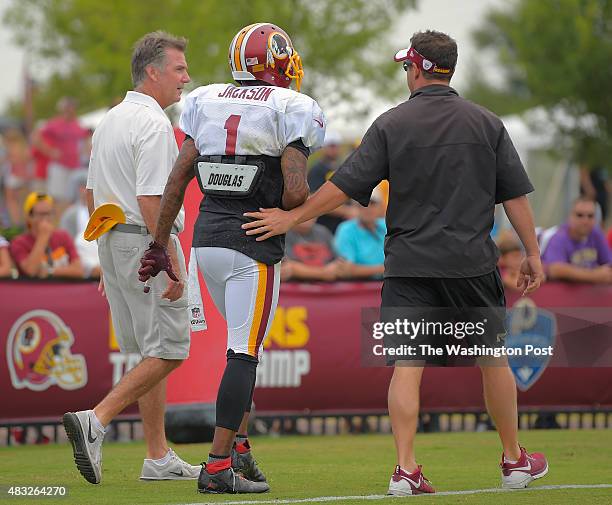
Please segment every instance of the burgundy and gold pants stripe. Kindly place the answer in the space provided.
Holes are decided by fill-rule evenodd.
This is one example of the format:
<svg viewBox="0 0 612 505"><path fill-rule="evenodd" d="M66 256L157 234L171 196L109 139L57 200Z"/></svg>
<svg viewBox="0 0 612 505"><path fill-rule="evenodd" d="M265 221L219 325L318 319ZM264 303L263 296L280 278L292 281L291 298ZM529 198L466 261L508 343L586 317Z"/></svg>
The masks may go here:
<svg viewBox="0 0 612 505"><path fill-rule="evenodd" d="M267 331L271 327L278 298L280 279L280 263L269 266L233 249L210 247L195 248L196 258L209 292L218 310L227 323L227 349L239 354L247 354L258 359Z"/></svg>
<svg viewBox="0 0 612 505"><path fill-rule="evenodd" d="M248 349L248 354L257 357L261 345L265 336L266 329L270 320L274 287L274 266L266 265L262 263L258 263L258 282L256 300L252 322L249 334Z"/></svg>

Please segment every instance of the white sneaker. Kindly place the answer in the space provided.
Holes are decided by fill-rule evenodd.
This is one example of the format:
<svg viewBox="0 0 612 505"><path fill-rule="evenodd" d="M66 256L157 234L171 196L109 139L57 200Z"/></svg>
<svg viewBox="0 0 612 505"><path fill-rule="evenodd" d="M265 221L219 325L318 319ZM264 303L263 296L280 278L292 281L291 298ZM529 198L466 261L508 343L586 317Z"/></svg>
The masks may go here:
<svg viewBox="0 0 612 505"><path fill-rule="evenodd" d="M169 449L170 457L166 463L161 465L150 459L144 459L140 480L193 480L198 479L202 467L191 465L184 461L171 449Z"/></svg>
<svg viewBox="0 0 612 505"><path fill-rule="evenodd" d="M73 447L74 459L78 469L82 476L89 482L93 484L100 484L102 469L101 470L102 454L101 448L105 433L97 429L91 418L92 410L64 414L63 419L63 423L67 435Z"/></svg>

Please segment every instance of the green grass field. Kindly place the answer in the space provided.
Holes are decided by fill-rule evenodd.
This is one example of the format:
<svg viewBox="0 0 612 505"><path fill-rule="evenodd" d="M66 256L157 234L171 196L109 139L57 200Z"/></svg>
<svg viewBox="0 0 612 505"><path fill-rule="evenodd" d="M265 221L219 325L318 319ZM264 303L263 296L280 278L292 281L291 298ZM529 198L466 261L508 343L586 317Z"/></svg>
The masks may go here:
<svg viewBox="0 0 612 505"><path fill-rule="evenodd" d="M271 485L271 492L261 495L207 495L196 493L196 482L139 482L144 448L142 443L110 443L104 446L103 480L101 486L90 485L79 475L72 461L72 451L69 445L0 447L0 485L4 490L0 502L10 504L135 504L189 504L233 501L303 499L331 496L383 495L396 460L391 435L347 435L343 436L290 436L278 438L259 437L254 440L255 454ZM546 452L550 465L550 474L530 486L533 490L448 496L421 496L402 499L434 504L612 504L612 488L535 490L539 486L578 484L612 484L612 430L588 431L534 431L521 433L521 441L529 450ZM426 475L439 492L496 488L501 484L498 466L500 451L497 437L494 432L480 433L457 433L419 434L417 439L418 457ZM69 496L60 499L10 498L6 495L6 485L61 485L69 487ZM208 452L208 444L174 446L183 458L193 463L201 461ZM346 499L339 504L363 504L372 500Z"/></svg>

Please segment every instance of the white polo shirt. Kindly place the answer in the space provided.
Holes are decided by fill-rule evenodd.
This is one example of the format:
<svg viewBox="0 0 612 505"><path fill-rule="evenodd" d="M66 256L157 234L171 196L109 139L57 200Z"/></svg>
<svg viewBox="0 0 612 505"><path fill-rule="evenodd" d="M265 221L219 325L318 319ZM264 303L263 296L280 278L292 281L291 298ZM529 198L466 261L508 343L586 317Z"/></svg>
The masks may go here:
<svg viewBox="0 0 612 505"><path fill-rule="evenodd" d="M105 203L116 203L122 208L126 216L126 222L146 226L137 201L137 196L154 195L162 195L168 178L178 154L178 149L171 123L156 100L148 95L133 91L128 91L123 101L108 112L94 132L87 184L87 188L93 190L95 208ZM184 210L182 207L174 224L180 233L184 228Z"/></svg>

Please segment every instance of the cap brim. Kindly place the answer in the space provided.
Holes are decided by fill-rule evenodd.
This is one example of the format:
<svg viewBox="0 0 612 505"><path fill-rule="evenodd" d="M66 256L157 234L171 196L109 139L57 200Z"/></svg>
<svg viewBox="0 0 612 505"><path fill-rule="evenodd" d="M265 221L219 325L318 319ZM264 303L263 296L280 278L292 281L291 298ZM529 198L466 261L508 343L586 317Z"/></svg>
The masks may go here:
<svg viewBox="0 0 612 505"><path fill-rule="evenodd" d="M393 60L397 62L406 60L408 57L409 48L399 50L395 55Z"/></svg>
<svg viewBox="0 0 612 505"><path fill-rule="evenodd" d="M126 223L126 218L124 212L116 203L107 203L101 205L95 209L89 219L84 235L85 240L90 241L95 240L108 231L117 223Z"/></svg>
<svg viewBox="0 0 612 505"><path fill-rule="evenodd" d="M89 222L94 222L95 220L102 219L112 218L118 223L125 223L126 219L125 215L122 209L117 204L113 203L105 203L96 208L90 217Z"/></svg>
<svg viewBox="0 0 612 505"><path fill-rule="evenodd" d="M91 241L95 240L110 230L118 222L113 219L106 219L94 226L85 230L84 235L84 239L87 241Z"/></svg>

